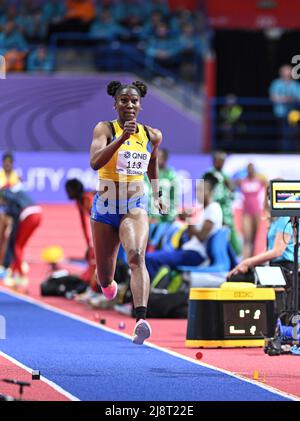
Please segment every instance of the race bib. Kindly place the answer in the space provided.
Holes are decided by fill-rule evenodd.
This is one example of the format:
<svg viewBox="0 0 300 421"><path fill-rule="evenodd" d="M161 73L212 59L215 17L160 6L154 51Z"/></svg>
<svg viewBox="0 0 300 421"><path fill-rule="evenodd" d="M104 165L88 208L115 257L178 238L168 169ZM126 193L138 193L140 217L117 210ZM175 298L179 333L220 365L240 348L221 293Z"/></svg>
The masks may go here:
<svg viewBox="0 0 300 421"><path fill-rule="evenodd" d="M150 158L150 154L146 152L141 152L121 150L118 153L117 163L116 168L116 172L121 174L128 175L142 175L147 171Z"/></svg>

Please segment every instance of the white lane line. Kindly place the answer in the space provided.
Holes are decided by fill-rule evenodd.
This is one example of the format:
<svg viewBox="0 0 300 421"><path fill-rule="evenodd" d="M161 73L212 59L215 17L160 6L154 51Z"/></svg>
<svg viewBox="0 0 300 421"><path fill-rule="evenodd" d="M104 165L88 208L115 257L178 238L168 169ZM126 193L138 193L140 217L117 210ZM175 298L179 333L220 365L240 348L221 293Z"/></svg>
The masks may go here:
<svg viewBox="0 0 300 421"><path fill-rule="evenodd" d="M249 383L278 395L282 396L295 401L300 401L300 397L280 390L268 385L264 385L257 381L250 379L246 378L235 373L229 371L225 369L219 368L209 364L194 360L190 357L186 356L171 350L165 349L157 345L153 344L149 342L145 342L145 345L178 358L188 361L194 364L203 366L219 372L223 373L240 380ZM14 291L9 291L5 290L0 287L0 291L7 294L19 299L25 301L43 308L65 316L78 321L85 323L89 325L97 328L117 335L128 339L132 340L132 337L128 334L119 332L113 329L97 323L86 319L82 317L42 302L34 298L28 297Z"/></svg>
<svg viewBox="0 0 300 421"><path fill-rule="evenodd" d="M81 399L79 399L65 390L55 383L48 379L42 375L41 374L40 379L40 380L44 382L59 393L66 397L72 401L78 401ZM1 351L0 352L0 356L1 356L31 374L33 370L14 358L7 354Z"/></svg>

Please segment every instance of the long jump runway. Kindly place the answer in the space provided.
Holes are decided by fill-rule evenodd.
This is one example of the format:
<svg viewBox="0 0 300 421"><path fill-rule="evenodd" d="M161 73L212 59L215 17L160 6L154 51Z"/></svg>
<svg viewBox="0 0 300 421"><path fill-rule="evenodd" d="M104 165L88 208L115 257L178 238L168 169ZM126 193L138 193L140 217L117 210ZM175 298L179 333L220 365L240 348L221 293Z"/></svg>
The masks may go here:
<svg viewBox="0 0 300 421"><path fill-rule="evenodd" d="M139 346L132 344L131 339L128 335L115 332L105 327L13 293L0 291L0 314L6 318L6 340L0 340L0 351L33 370L40 370L42 376L57 385L75 399L86 401L275 401L291 400L288 396L229 374L221 370L211 368L183 357L178 356L152 345Z"/></svg>

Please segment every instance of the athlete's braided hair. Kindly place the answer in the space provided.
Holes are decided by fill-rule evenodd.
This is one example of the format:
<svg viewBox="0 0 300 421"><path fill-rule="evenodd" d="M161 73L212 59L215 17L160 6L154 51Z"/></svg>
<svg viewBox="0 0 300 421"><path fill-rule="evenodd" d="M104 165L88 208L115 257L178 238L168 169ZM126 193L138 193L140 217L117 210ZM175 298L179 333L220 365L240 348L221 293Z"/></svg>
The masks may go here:
<svg viewBox="0 0 300 421"><path fill-rule="evenodd" d="M107 94L115 98L116 98L121 90L125 89L126 88L130 88L135 89L138 93L140 97L145 97L145 96L147 92L147 85L140 81L136 81L131 84L123 84L119 81L111 81L107 86Z"/></svg>

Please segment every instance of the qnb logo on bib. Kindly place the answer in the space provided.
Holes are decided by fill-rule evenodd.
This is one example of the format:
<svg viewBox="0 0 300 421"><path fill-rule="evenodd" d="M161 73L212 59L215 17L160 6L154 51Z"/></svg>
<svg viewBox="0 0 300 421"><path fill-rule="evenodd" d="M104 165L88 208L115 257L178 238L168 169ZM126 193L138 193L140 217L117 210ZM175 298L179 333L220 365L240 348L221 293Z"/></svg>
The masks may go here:
<svg viewBox="0 0 300 421"><path fill-rule="evenodd" d="M143 160L147 160L148 155L146 153L142 153L134 152L132 154L132 158L135 159Z"/></svg>
<svg viewBox="0 0 300 421"><path fill-rule="evenodd" d="M0 79L6 79L6 63L5 58L4 56L0 55Z"/></svg>
<svg viewBox="0 0 300 421"><path fill-rule="evenodd" d="M131 151L122 151L122 150L118 152L117 164L116 167L116 172L119 173L129 175L143 175L147 170L150 157L150 153Z"/></svg>

